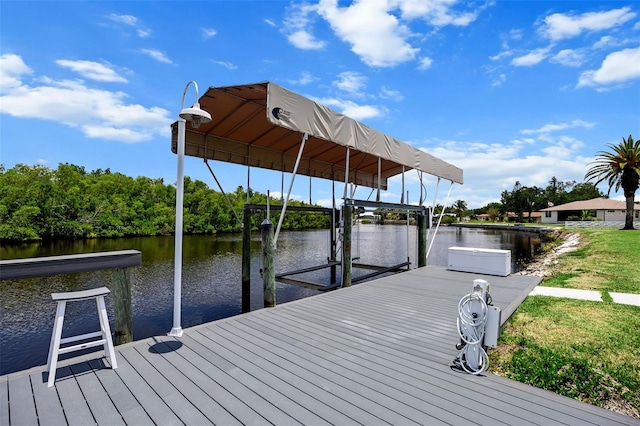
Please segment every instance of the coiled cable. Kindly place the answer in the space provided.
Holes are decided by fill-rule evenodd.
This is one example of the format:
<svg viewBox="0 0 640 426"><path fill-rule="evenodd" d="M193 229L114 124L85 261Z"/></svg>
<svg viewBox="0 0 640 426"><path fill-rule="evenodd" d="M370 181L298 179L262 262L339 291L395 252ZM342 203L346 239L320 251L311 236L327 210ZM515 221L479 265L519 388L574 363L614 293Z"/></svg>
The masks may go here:
<svg viewBox="0 0 640 426"><path fill-rule="evenodd" d="M459 302L458 309L457 327L461 340L462 347L458 356L454 362L455 367L461 367L466 373L477 375L487 370L489 365L489 358L483 346L483 341L487 316L487 303L482 297L475 293L470 293L462 298Z"/></svg>

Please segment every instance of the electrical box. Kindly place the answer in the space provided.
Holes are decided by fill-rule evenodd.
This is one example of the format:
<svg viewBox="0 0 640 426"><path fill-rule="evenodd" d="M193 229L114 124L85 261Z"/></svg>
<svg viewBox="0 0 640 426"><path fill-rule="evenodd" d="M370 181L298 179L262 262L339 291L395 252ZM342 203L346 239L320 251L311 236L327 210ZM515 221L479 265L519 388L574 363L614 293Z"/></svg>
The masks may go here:
<svg viewBox="0 0 640 426"><path fill-rule="evenodd" d="M448 252L448 269L456 271L477 273L489 275L508 276L511 272L511 250L488 249L459 247L449 247Z"/></svg>
<svg viewBox="0 0 640 426"><path fill-rule="evenodd" d="M487 318L485 326L484 345L490 348L496 348L498 344L498 340L500 331L501 313L500 308L493 306L487 306Z"/></svg>

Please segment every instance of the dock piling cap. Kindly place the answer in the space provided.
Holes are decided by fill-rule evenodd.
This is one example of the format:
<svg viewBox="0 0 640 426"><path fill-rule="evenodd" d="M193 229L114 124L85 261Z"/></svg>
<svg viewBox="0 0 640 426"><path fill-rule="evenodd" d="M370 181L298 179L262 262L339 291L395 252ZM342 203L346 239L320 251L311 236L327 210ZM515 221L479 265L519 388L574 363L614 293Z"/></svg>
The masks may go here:
<svg viewBox="0 0 640 426"><path fill-rule="evenodd" d="M273 228L273 223L267 219L266 219L261 223L260 228L262 229L266 229Z"/></svg>

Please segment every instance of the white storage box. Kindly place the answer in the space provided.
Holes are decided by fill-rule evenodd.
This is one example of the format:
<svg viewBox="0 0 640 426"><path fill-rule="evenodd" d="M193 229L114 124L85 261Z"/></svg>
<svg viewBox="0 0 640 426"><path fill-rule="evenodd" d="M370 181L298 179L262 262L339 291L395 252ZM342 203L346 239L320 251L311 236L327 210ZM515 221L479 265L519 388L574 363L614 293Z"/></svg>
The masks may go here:
<svg viewBox="0 0 640 426"><path fill-rule="evenodd" d="M510 250L487 249L460 247L450 247L448 250L448 269L456 271L479 273L488 275L507 276L511 273L511 254Z"/></svg>

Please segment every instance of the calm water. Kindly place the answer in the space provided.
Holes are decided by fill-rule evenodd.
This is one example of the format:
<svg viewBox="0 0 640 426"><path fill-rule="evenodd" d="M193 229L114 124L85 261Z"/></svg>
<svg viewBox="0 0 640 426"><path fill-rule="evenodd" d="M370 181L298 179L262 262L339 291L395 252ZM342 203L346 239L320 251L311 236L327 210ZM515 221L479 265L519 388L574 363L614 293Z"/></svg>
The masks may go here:
<svg viewBox="0 0 640 426"><path fill-rule="evenodd" d="M111 287L109 270L95 272L1 282L0 349L0 375L45 364L55 310L50 294L54 292L73 291L103 286ZM144 237L139 238L103 239L0 247L0 258L7 259L131 249L142 251L142 265L131 270L134 335L135 340L168 333L172 326L173 290L173 237ZM182 328L188 327L241 313L241 235L218 235L213 236L185 236L184 241L184 255L182 301ZM439 230L427 264L447 266L447 248L453 246L505 249L511 250L514 271L518 269L517 259L530 259L540 247L538 235L520 232L443 227ZM352 246L353 255L362 263L390 266L410 260L415 267L416 239L415 226L408 233L405 226L355 225ZM284 272L325 263L329 254L328 230L298 232L284 232L280 234L275 262L276 273ZM68 304L63 336L94 331L98 328L95 302L87 301ZM251 309L262 308L262 282L259 275L261 264L260 234L256 232L252 235ZM277 283L276 298L281 303L317 294L318 291ZM329 283L329 269L295 276L301 279L323 284ZM113 312L111 297L107 297L107 308L111 316ZM354 277L371 271L353 269Z"/></svg>

